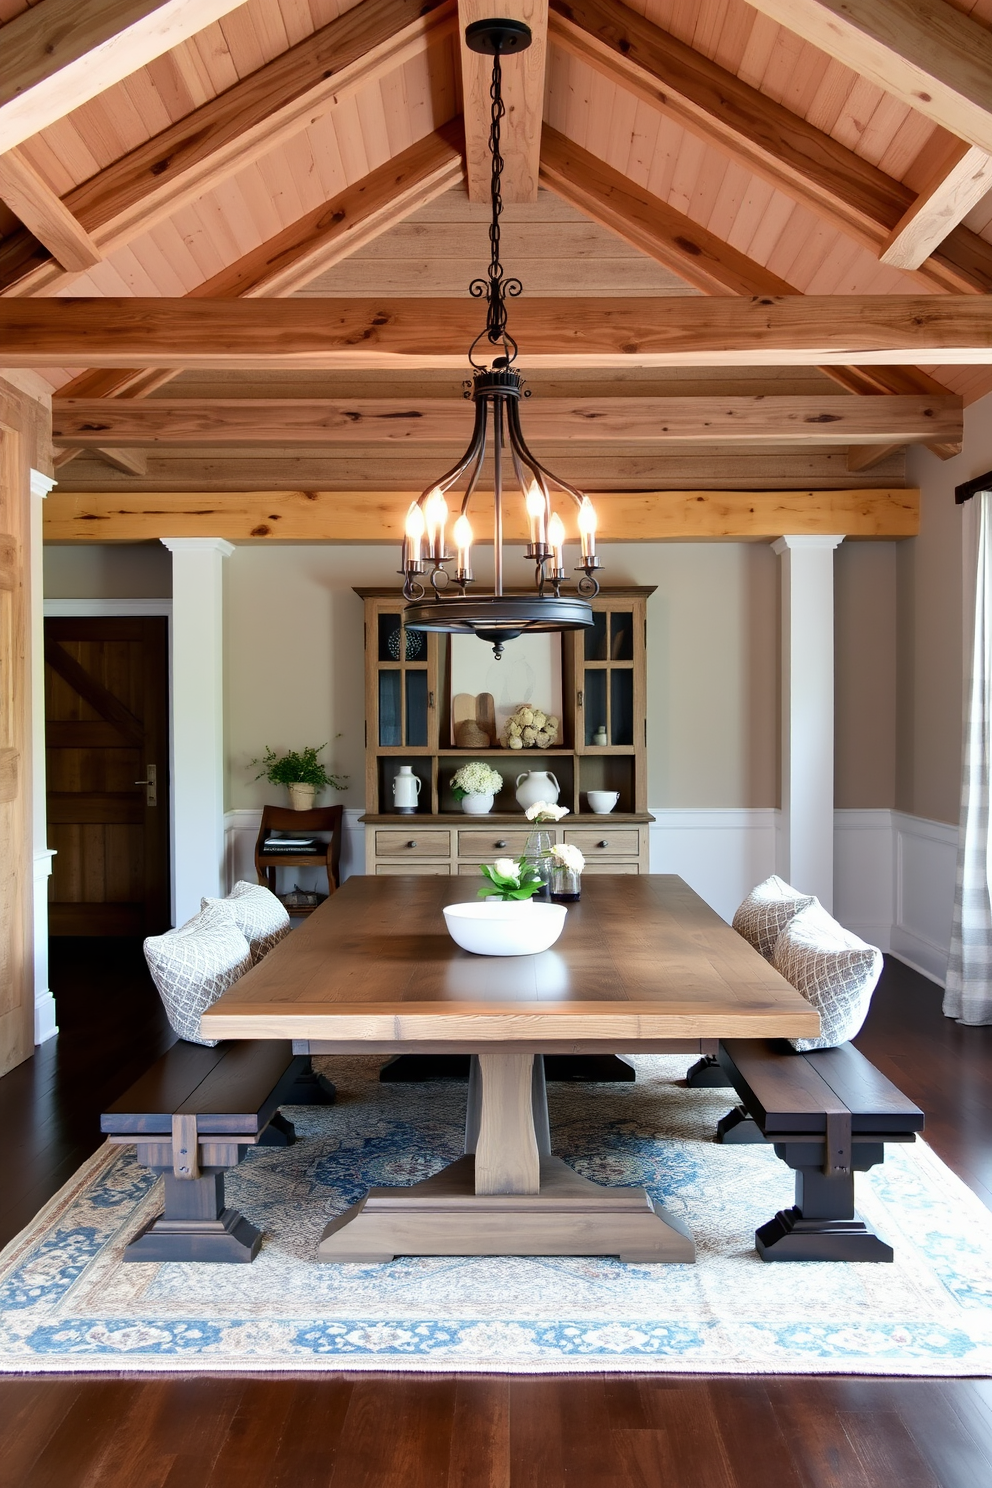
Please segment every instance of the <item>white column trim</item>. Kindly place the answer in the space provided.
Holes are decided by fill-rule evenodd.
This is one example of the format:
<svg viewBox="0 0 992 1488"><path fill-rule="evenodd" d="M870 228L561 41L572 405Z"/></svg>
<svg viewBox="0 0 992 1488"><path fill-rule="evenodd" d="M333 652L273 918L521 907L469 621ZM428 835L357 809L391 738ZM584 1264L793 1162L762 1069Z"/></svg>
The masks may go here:
<svg viewBox="0 0 992 1488"><path fill-rule="evenodd" d="M234 546L221 538L164 538L160 541L172 552L173 584L171 634L170 722L173 908L173 922L179 925L199 910L201 897L223 893L225 846L224 819L223 560L235 552Z"/></svg>
<svg viewBox="0 0 992 1488"><path fill-rule="evenodd" d="M843 540L843 535L782 535L771 547L781 559L781 827L779 839L779 873L803 892L815 894L829 911L833 906L834 810L834 601L833 552Z"/></svg>
<svg viewBox="0 0 992 1488"><path fill-rule="evenodd" d="M53 851L47 847L47 802L44 685L44 648L43 501L56 484L56 480L32 468L29 473L30 502L29 551L29 609L32 763L33 931L34 1040L37 1045L58 1033L55 1004L48 982L48 879L52 871Z"/></svg>

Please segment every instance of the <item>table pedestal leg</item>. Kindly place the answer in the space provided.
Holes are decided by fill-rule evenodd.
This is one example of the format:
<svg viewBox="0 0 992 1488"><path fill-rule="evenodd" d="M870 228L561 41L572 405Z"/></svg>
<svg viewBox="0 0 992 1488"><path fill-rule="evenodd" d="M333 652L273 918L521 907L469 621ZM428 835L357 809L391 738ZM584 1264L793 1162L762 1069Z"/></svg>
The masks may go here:
<svg viewBox="0 0 992 1488"><path fill-rule="evenodd" d="M695 1258L693 1239L682 1222L654 1202L644 1189L603 1187L584 1178L551 1154L543 1058L529 1054L485 1053L472 1058L466 1124L466 1155L429 1179L405 1188L377 1188L325 1228L317 1258L329 1262L389 1261L396 1255L617 1255L630 1262L692 1262Z"/></svg>

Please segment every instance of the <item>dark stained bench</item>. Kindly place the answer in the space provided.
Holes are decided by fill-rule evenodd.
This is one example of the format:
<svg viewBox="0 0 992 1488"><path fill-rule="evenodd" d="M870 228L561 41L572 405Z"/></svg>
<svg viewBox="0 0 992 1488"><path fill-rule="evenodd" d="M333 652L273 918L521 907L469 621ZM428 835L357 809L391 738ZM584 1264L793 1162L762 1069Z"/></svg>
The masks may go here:
<svg viewBox="0 0 992 1488"><path fill-rule="evenodd" d="M763 1141L774 1144L775 1154L796 1171L794 1208L782 1211L756 1231L756 1248L764 1261L797 1260L892 1261L894 1251L854 1213L854 1175L883 1161L886 1142L910 1142L924 1126L924 1113L851 1045L799 1054L785 1041L740 1039L720 1042L717 1058L727 1083L735 1088L743 1104L718 1123L718 1142Z"/></svg>
<svg viewBox="0 0 992 1488"><path fill-rule="evenodd" d="M138 1161L165 1176L165 1212L149 1224L125 1250L125 1261L180 1261L251 1262L260 1247L262 1236L240 1213L225 1206L224 1171L238 1164L252 1145L288 1145L295 1140L295 1129L277 1110L283 1104L326 1104L334 1100L334 1087L312 1071L308 1057L294 1056L289 1041L229 1041L210 1048L179 1041L101 1116L101 1129L115 1145L135 1143Z"/></svg>

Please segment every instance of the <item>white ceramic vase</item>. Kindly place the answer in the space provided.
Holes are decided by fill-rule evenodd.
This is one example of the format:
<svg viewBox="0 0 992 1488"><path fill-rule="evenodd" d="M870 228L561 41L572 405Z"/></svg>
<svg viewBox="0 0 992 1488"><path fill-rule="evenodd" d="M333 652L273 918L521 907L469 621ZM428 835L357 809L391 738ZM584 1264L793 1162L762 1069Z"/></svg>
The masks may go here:
<svg viewBox="0 0 992 1488"><path fill-rule="evenodd" d="M495 795L491 794L469 794L461 798L462 811L466 814L481 815L489 813L492 809Z"/></svg>
<svg viewBox="0 0 992 1488"><path fill-rule="evenodd" d="M560 787L554 774L548 771L528 771L516 776L516 800L524 811L540 801L555 805L559 799Z"/></svg>
<svg viewBox="0 0 992 1488"><path fill-rule="evenodd" d="M315 785L304 783L290 783L288 787L291 809L299 811L313 810L316 789Z"/></svg>

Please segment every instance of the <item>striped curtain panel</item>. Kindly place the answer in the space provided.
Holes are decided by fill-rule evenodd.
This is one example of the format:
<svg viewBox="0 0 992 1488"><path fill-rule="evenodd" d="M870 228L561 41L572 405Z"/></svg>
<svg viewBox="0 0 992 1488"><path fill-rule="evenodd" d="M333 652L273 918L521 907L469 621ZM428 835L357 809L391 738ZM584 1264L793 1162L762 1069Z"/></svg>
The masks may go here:
<svg viewBox="0 0 992 1488"><path fill-rule="evenodd" d="M977 560L975 572L975 611L970 685L966 694L963 782L953 926L943 1011L965 1025L992 1024L992 845L989 832L990 776L992 769L992 529L992 493L982 492L972 498L977 519Z"/></svg>

